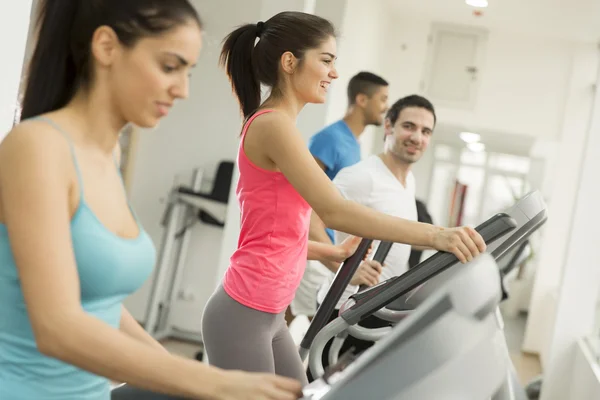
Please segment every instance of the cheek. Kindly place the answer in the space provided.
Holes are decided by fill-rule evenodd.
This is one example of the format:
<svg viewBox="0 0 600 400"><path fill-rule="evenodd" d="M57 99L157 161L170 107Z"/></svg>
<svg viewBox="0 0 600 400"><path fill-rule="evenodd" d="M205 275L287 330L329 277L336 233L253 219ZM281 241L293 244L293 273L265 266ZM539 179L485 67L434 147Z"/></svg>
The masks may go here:
<svg viewBox="0 0 600 400"><path fill-rule="evenodd" d="M137 113L141 112L145 108L154 101L161 100L165 96L160 96L160 90L163 86L164 74L159 68L148 65L139 65L128 69L123 75L116 89L120 96L121 107L129 112Z"/></svg>
<svg viewBox="0 0 600 400"><path fill-rule="evenodd" d="M406 142L406 141L410 140L411 136L411 132L406 130L401 129L398 133L397 140L402 143Z"/></svg>

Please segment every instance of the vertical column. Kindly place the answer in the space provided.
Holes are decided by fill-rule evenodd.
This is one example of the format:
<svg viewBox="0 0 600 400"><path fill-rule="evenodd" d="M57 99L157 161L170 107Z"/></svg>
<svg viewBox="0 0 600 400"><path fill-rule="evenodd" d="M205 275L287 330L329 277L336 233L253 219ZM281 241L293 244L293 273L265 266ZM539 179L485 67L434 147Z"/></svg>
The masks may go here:
<svg viewBox="0 0 600 400"><path fill-rule="evenodd" d="M523 345L523 351L539 354L544 370L547 366L547 351L551 337L552 323L556 309L556 292L567 252L569 237L569 229L572 224L577 194L577 184L581 175L580 165L585 149L585 139L590 127L590 119L594 94L591 89L596 80L598 57L595 46L585 44L573 48L573 57L568 94L565 103L565 111L563 119L562 135L558 144L555 157L550 157L545 167L545 174L551 178L544 185L544 192L552 194L548 200L549 220L543 230L543 237L537 260L537 271L531 301L526 333Z"/></svg>
<svg viewBox="0 0 600 400"><path fill-rule="evenodd" d="M575 202L572 211L573 218L567 241L568 245L563 262L562 277L558 292L556 312L549 349L548 367L545 374L541 400L561 400L569 398L570 382L577 340L593 331L600 278L600 253L598 247L597 228L600 224L600 189L597 176L600 165L600 73L597 82L590 126L584 144L584 153L581 159L571 161L580 164L581 173L577 185Z"/></svg>
<svg viewBox="0 0 600 400"><path fill-rule="evenodd" d="M311 13L311 14L315 13L317 0L304 0L304 10L302 10L306 13Z"/></svg>
<svg viewBox="0 0 600 400"><path fill-rule="evenodd" d="M4 62L0 63L0 105L0 142L13 126L16 109L18 92L20 85L21 76L30 22L30 17L32 2L31 0L21 0L13 2L4 2L0 3L0 49L2 49L2 57Z"/></svg>

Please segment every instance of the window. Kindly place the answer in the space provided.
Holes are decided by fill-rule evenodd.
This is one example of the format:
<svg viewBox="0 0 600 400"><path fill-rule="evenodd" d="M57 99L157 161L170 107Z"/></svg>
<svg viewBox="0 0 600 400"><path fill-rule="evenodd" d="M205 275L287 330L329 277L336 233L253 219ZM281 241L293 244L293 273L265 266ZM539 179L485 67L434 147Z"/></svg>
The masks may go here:
<svg viewBox="0 0 600 400"><path fill-rule="evenodd" d="M528 173L530 166L530 159L526 157L519 156L507 154L491 154L490 159L490 163L489 167L492 169L523 174Z"/></svg>
<svg viewBox="0 0 600 400"><path fill-rule="evenodd" d="M522 178L511 176L506 176L499 174L494 174L489 176L483 202L481 217L484 219L488 218L494 214L512 206L517 200L525 194L524 191L527 189Z"/></svg>
<svg viewBox="0 0 600 400"><path fill-rule="evenodd" d="M484 166L486 162L487 157L487 153L482 151L483 152L474 152L466 149L461 152L461 159L460 157L461 164L473 165L480 166Z"/></svg>
<svg viewBox="0 0 600 400"><path fill-rule="evenodd" d="M449 201L454 184L456 172L456 166L452 164L444 162L436 162L434 168L431 184L431 189L429 197L428 208L433 220L435 224L446 226L448 222L449 214Z"/></svg>
<svg viewBox="0 0 600 400"><path fill-rule="evenodd" d="M481 195L483 190L485 179L485 171L482 167L463 166L460 167L458 174L458 181L468 186L467 187L466 196L464 205L463 214L462 225L477 226L480 222L479 214L481 203Z"/></svg>

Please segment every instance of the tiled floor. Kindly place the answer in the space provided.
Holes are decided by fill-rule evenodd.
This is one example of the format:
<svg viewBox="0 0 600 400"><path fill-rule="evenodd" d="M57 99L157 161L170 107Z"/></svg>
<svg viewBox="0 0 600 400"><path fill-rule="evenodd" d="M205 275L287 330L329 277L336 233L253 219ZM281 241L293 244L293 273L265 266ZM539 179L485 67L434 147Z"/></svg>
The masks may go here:
<svg viewBox="0 0 600 400"><path fill-rule="evenodd" d="M539 360L537 356L523 354L520 350L521 344L524 336L526 320L525 316L522 315L515 318L505 319L505 334L509 351L519 378L522 384L526 384L541 373L541 368ZM174 340L168 340L163 343L168 350L179 355L190 358L195 358L197 352L202 350L202 346L198 344L185 342ZM299 330L292 329L297 336L302 334L303 330L300 323L295 328Z"/></svg>

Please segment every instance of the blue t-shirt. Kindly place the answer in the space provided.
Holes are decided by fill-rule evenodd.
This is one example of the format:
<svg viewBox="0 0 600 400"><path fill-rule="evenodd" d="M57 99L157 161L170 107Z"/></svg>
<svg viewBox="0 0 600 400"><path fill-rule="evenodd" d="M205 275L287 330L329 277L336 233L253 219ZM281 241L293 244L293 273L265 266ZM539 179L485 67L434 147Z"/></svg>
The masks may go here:
<svg viewBox="0 0 600 400"><path fill-rule="evenodd" d="M310 138L309 143L309 149L313 156L320 160L325 165L325 172L332 181L340 170L344 168L355 164L359 162L361 158L360 145L357 139L344 121L340 120L326 127ZM334 243L334 235L332 229L326 229L330 238Z"/></svg>

